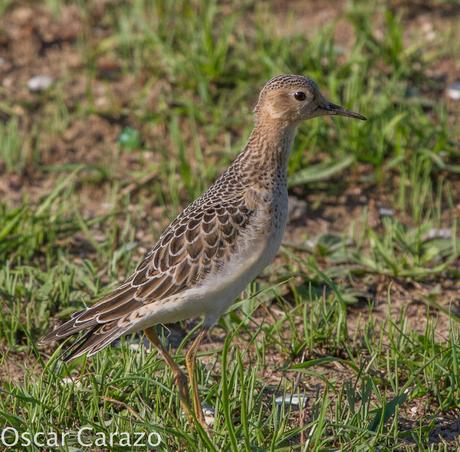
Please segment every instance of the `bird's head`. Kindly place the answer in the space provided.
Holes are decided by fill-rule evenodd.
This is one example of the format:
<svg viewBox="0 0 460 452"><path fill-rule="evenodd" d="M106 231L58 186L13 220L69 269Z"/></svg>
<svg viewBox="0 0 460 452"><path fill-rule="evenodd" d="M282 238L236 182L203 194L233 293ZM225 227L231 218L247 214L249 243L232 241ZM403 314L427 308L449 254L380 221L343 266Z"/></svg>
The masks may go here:
<svg viewBox="0 0 460 452"><path fill-rule="evenodd" d="M366 120L364 116L360 114L346 109L330 102L322 95L318 87L314 81L306 77L298 75L279 75L269 80L260 93L258 102L254 110L256 115L257 120L269 119L292 123L298 123L304 120L319 116L330 115L338 115L345 116L357 119Z"/></svg>

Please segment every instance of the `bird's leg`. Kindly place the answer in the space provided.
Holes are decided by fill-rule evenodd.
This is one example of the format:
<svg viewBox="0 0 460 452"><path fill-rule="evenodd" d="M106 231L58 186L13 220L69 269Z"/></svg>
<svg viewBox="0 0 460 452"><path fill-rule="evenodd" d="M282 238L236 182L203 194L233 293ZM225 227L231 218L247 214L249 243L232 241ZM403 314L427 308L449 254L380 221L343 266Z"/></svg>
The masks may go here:
<svg viewBox="0 0 460 452"><path fill-rule="evenodd" d="M195 339L187 352L185 356L187 370L189 378L192 393L193 401L193 406L196 418L207 431L207 425L206 425L199 396L198 386L196 376L195 374L196 356L197 351L206 333L206 329L203 328Z"/></svg>
<svg viewBox="0 0 460 452"><path fill-rule="evenodd" d="M177 364L172 358L168 352L163 346L154 328L150 327L143 331L153 345L157 347L166 362L170 367L174 374L174 378L179 390L179 396L182 407L189 419L193 422L194 417L191 410L189 394L187 384L187 379L185 375Z"/></svg>

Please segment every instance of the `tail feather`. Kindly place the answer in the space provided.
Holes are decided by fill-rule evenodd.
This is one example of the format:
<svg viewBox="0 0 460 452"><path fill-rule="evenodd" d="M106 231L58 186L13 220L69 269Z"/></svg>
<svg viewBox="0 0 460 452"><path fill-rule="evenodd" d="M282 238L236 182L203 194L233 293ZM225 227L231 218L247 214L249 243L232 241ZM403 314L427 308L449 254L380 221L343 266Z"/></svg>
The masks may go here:
<svg viewBox="0 0 460 452"><path fill-rule="evenodd" d="M96 318L89 322L83 323L79 325L76 324L76 320L79 318L77 314L70 319L66 322L53 330L49 332L39 340L39 344L43 344L47 342L56 341L66 338L83 330L91 328L98 324Z"/></svg>
<svg viewBox="0 0 460 452"><path fill-rule="evenodd" d="M118 289L103 298L93 306L73 314L70 319L41 338L39 342L43 343L60 340L82 331L92 329L98 326L113 324L113 322L121 319L143 305L142 301L134 298L134 294L135 288L123 288L123 290Z"/></svg>
<svg viewBox="0 0 460 452"><path fill-rule="evenodd" d="M60 340L85 331L60 357L65 361L69 361L84 354L93 355L130 330L134 326L128 317L143 305L143 301L136 297L137 286L131 284L134 275L119 287L106 295L92 306L72 315L70 319L41 338L40 343Z"/></svg>
<svg viewBox="0 0 460 452"><path fill-rule="evenodd" d="M117 321L112 322L97 326L93 328L80 338L66 350L62 354L59 359L68 362L85 354L92 356L107 346L126 332L126 328L122 328L119 326Z"/></svg>

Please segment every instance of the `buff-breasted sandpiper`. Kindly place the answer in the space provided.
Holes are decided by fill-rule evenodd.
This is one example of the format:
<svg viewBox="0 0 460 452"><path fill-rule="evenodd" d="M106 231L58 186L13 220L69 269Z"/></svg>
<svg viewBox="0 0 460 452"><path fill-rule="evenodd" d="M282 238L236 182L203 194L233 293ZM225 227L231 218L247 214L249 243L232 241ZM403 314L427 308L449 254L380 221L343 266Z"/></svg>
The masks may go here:
<svg viewBox="0 0 460 452"><path fill-rule="evenodd" d="M175 375L181 402L185 411L204 425L203 417L194 370L195 354L204 335L250 282L273 260L280 246L287 219L288 208L287 165L292 143L298 126L302 121L319 116L338 115L365 120L365 117L326 100L312 80L300 75L280 75L271 79L261 91L255 110L255 125L244 149L209 189L180 213L161 235L157 243L149 250L132 275L116 289L88 308L76 313L66 322L46 335L42 341L58 340L85 331L84 335L67 350L64 359L69 360L85 354L93 355L122 335L143 330L152 343L157 347ZM186 365L192 393L193 411L191 406L186 377L159 340L153 327L157 324L175 322L204 315L203 327L186 354Z"/></svg>

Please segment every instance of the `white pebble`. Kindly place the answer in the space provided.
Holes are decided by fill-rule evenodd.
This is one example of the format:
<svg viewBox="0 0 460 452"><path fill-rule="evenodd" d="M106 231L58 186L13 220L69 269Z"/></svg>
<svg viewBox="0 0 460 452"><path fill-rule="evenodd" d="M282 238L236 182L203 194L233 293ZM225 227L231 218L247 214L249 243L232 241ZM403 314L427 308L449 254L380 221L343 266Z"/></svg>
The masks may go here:
<svg viewBox="0 0 460 452"><path fill-rule="evenodd" d="M53 84L54 80L51 76L43 75L37 75L39 76L35 76L28 80L27 85L28 89L33 92L38 92L43 91L47 89Z"/></svg>
<svg viewBox="0 0 460 452"><path fill-rule="evenodd" d="M73 384L76 388L80 388L81 386L81 382L70 377L66 377L61 380L61 382L64 384Z"/></svg>
<svg viewBox="0 0 460 452"><path fill-rule="evenodd" d="M287 394L284 396L280 396L275 399L275 403L279 406L284 405L282 404L294 406L300 407L298 406L305 406L306 403L308 399L307 397L303 395L291 394Z"/></svg>
<svg viewBox="0 0 460 452"><path fill-rule="evenodd" d="M447 96L452 99L455 100L460 100L460 81L459 81L452 83L447 89Z"/></svg>
<svg viewBox="0 0 460 452"><path fill-rule="evenodd" d="M215 410L211 407L203 404L202 409L206 425L211 426L214 424L215 416Z"/></svg>
<svg viewBox="0 0 460 452"><path fill-rule="evenodd" d="M379 208L379 215L383 217L392 217L395 215L395 211L393 209L384 207L380 207L382 208Z"/></svg>
<svg viewBox="0 0 460 452"><path fill-rule="evenodd" d="M452 238L452 230L449 228L431 228L426 235L425 240L440 239L448 239Z"/></svg>

